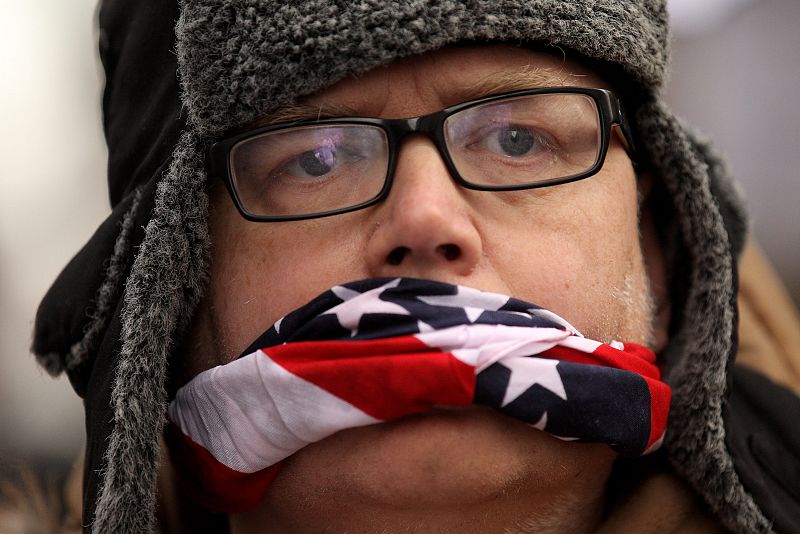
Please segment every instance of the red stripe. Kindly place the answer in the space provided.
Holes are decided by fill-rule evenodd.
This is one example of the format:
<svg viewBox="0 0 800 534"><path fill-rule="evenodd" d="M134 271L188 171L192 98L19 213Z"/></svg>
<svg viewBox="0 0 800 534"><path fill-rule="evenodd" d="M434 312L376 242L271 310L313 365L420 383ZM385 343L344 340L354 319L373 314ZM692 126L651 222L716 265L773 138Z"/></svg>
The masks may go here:
<svg viewBox="0 0 800 534"><path fill-rule="evenodd" d="M254 473L242 473L234 470L219 462L212 454L181 431L174 423L170 423L165 434L169 447L170 456L180 476L186 483L182 484L194 500L210 511L215 512L239 512L251 509L257 505L280 470L281 462Z"/></svg>
<svg viewBox="0 0 800 534"><path fill-rule="evenodd" d="M671 388L665 383L658 380L649 379L645 377L651 394L651 426L651 430L647 445L644 450L649 449L656 441L662 437L665 431L668 417L671 399Z"/></svg>
<svg viewBox="0 0 800 534"><path fill-rule="evenodd" d="M428 346L412 335L393 338L365 341L328 341L291 343L264 349L270 358L291 373L312 383L353 405L369 415L382 420L388 420L407 415L426 411L435 406L465 406L472 403L475 384L475 372L473 367L462 362L450 354Z"/></svg>
<svg viewBox="0 0 800 534"><path fill-rule="evenodd" d="M626 370L651 378L660 379L660 371L655 364L655 355L649 348L640 345L625 343L623 351L606 344L601 344L592 354L571 347L556 346L542 352L540 356L580 364L596 365Z"/></svg>

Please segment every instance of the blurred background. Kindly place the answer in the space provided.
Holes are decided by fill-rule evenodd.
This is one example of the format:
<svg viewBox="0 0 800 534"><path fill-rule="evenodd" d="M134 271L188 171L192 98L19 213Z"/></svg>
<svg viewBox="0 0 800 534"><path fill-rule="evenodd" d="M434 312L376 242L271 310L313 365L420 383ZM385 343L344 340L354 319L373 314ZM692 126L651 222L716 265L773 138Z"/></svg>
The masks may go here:
<svg viewBox="0 0 800 534"><path fill-rule="evenodd" d="M0 191L0 467L22 461L52 472L62 472L83 448L82 405L65 378L54 380L38 368L28 352L33 320L38 302L58 273L110 211L105 186L105 152L100 111L102 76L96 51L96 0L0 0ZM800 3L796 0L671 0L675 56L668 98L676 111L717 141L750 199L755 234L791 291L795 302L800 302L800 228L798 206L800 199L800 43Z"/></svg>

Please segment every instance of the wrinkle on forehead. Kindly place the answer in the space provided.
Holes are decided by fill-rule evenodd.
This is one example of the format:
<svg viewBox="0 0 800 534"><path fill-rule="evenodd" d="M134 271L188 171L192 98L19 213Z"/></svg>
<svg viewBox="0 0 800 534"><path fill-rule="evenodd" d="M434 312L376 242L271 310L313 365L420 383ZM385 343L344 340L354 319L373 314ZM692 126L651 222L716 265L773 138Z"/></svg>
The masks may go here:
<svg viewBox="0 0 800 534"><path fill-rule="evenodd" d="M506 69L488 74L475 82L467 84L463 87L453 88L451 95L456 99L456 103L491 95L514 91L551 87L575 85L578 76L568 73L565 68L536 67L529 64L516 69Z"/></svg>

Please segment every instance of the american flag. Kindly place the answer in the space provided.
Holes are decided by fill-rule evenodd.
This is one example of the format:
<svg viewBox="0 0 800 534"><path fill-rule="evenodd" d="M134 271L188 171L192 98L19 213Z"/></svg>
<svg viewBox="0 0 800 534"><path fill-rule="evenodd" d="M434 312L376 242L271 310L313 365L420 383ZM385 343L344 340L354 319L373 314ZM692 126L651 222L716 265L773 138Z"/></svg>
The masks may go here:
<svg viewBox="0 0 800 534"><path fill-rule="evenodd" d="M641 345L616 342L604 343L584 338L574 327L552 312L508 296L427 280L399 278L362 280L334 287L275 323L236 360L201 373L179 390L169 407L170 426L167 434L173 457L184 476L193 477L195 497L210 510L233 512L254 507L265 493L284 459L306 446L344 429L380 423L437 408L483 404L564 440L606 443L624 456L637 456L656 450L663 440L672 391L661 380L654 353Z"/></svg>

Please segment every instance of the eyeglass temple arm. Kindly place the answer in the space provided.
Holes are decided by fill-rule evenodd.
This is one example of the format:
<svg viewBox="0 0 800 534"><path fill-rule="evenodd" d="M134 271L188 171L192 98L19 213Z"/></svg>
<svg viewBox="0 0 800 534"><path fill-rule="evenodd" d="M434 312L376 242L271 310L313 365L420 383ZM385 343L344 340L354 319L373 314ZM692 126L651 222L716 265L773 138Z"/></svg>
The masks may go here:
<svg viewBox="0 0 800 534"><path fill-rule="evenodd" d="M634 170L638 172L641 166L639 161L638 152L634 142L634 138L633 131L625 113L624 112L621 103L617 100L616 105L612 107L612 131L618 135L626 152L632 163Z"/></svg>

